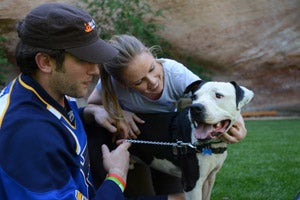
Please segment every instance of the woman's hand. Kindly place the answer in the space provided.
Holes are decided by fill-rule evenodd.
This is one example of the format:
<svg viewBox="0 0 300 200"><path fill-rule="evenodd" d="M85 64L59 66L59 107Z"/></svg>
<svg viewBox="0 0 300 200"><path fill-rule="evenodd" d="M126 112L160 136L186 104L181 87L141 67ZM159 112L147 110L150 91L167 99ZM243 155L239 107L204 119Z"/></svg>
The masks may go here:
<svg viewBox="0 0 300 200"><path fill-rule="evenodd" d="M128 135L128 137L132 139L136 139L139 134L141 133L136 123L145 123L144 121L135 114L131 112L123 110L124 119L127 125L127 130L126 135Z"/></svg>
<svg viewBox="0 0 300 200"><path fill-rule="evenodd" d="M132 112L126 111L123 110L124 119L119 121L119 130L118 134L117 131L117 127L116 120L110 117L109 113L106 111L102 105L90 104L89 104L85 107L84 111L84 115L85 121L86 121L90 122L92 119L96 121L99 125L105 128L110 132L113 133L117 133L117 137L122 138L130 138L135 139L140 133L140 131L137 126L136 123L144 123L144 121Z"/></svg>
<svg viewBox="0 0 300 200"><path fill-rule="evenodd" d="M236 143L240 141L246 137L247 133L247 129L246 129L243 117L240 115L238 119L229 130L229 132L227 133L222 134L220 137L222 140L223 141L227 143Z"/></svg>
<svg viewBox="0 0 300 200"><path fill-rule="evenodd" d="M92 119L96 121L99 125L105 128L110 132L115 133L117 132L117 129L115 124L115 120L110 117L108 113L104 108L102 105L90 104L89 104L85 107L84 112L84 116L85 120L91 121Z"/></svg>

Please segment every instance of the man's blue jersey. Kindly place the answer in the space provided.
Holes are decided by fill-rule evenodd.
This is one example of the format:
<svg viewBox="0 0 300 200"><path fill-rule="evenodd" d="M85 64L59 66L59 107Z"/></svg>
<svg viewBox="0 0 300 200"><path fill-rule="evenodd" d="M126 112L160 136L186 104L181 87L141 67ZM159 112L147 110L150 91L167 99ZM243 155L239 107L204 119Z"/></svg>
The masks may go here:
<svg viewBox="0 0 300 200"><path fill-rule="evenodd" d="M20 199L24 200L43 199L68 199L72 200L77 199L91 199L93 196L96 199L124 199L122 192L116 184L108 180L104 182L97 192L94 189L90 177L87 142L86 135L79 113L75 99L66 97L66 105L67 109L59 105L38 83L28 76L22 74L6 86L0 94L0 199Z"/></svg>

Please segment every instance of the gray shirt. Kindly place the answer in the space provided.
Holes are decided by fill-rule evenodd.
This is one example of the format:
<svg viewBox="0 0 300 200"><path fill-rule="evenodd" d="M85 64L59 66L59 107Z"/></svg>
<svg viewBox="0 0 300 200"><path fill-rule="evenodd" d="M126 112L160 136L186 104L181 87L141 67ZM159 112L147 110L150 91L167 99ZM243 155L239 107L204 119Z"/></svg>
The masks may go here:
<svg viewBox="0 0 300 200"><path fill-rule="evenodd" d="M170 112L175 111L177 106L177 102L180 98L184 97L184 91L187 86L193 82L200 79L200 78L183 65L175 60L167 59L159 59L162 63L163 68L164 72L164 87L163 92L160 98L156 100L152 100L142 95L138 92L130 88L123 86L113 79L112 79L114 87L120 103L121 107L126 110L136 113L145 113L166 112ZM96 87L99 92L101 92L101 81L99 81Z"/></svg>

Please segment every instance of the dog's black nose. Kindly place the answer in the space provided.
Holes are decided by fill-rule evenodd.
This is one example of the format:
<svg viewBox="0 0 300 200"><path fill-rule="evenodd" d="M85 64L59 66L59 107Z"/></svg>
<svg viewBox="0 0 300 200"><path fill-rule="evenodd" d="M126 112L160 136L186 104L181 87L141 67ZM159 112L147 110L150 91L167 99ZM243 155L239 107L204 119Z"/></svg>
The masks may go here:
<svg viewBox="0 0 300 200"><path fill-rule="evenodd" d="M203 122L205 118L205 113L206 111L204 105L200 104L194 104L190 106L190 111L192 119L200 122Z"/></svg>

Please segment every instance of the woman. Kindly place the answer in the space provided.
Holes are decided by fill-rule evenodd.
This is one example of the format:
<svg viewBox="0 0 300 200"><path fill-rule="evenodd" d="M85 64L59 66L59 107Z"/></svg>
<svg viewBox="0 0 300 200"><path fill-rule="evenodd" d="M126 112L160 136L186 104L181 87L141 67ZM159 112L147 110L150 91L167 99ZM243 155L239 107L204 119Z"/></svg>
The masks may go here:
<svg viewBox="0 0 300 200"><path fill-rule="evenodd" d="M179 99L185 97L184 91L187 86L200 78L189 70L183 65L171 59L156 59L152 53L153 48L147 48L143 43L133 36L127 35L116 35L108 42L119 51L118 55L100 68L101 79L91 94L88 99L89 106L95 110L94 115L94 120L103 127L113 133L123 134L121 137L126 137L135 138L140 132L136 123L144 123L143 119L138 118L134 113L174 112L177 107L177 103ZM162 178L161 172L158 179L161 185L155 188L155 192L160 194L165 193L182 192L180 180L174 177ZM232 143L238 142L246 136L246 131L242 117L228 133L223 134L222 138L225 142ZM171 188L178 188L174 190L160 190L165 183L161 183L164 180L170 180Z"/></svg>

